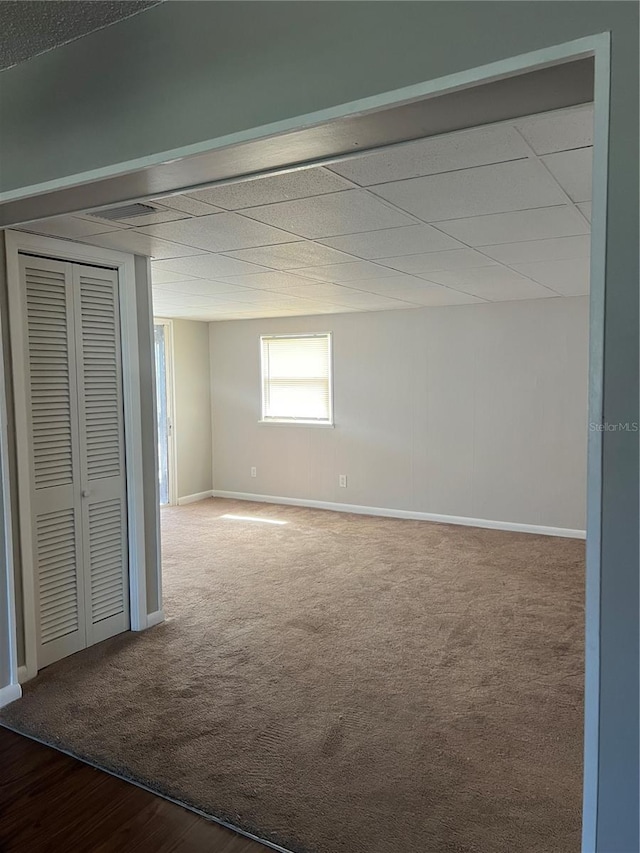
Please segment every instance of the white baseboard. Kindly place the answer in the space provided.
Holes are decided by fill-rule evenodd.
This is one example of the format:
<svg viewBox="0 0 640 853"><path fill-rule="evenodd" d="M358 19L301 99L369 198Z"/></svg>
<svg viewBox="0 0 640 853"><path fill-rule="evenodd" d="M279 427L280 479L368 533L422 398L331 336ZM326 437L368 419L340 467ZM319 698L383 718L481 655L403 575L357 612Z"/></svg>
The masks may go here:
<svg viewBox="0 0 640 853"><path fill-rule="evenodd" d="M21 698L22 694L22 690L20 684L11 684L4 687L0 688L0 708L1 708Z"/></svg>
<svg viewBox="0 0 640 853"><path fill-rule="evenodd" d="M308 507L341 512L415 520L421 520L447 524L451 524L501 530L580 539L586 538L586 530L581 530L535 525L531 524L453 516L404 510L310 500L218 490L213 490L212 496L230 499Z"/></svg>
<svg viewBox="0 0 640 853"><path fill-rule="evenodd" d="M18 679L19 683L22 684L29 680L30 676L29 677L29 672L27 666L19 666L17 671Z"/></svg>
<svg viewBox="0 0 640 853"><path fill-rule="evenodd" d="M147 615L147 629L161 623L164 622L164 611L161 609Z"/></svg>
<svg viewBox="0 0 640 853"><path fill-rule="evenodd" d="M204 492L192 494L187 496L179 497L177 502L179 506L180 505L190 504L191 503L200 501L212 497L215 493L210 490Z"/></svg>

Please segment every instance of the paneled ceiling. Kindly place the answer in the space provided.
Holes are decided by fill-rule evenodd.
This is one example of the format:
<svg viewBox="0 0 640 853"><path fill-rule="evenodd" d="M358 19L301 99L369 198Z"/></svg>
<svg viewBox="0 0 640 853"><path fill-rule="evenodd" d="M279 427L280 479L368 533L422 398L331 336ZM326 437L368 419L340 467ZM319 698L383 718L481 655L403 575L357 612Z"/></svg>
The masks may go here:
<svg viewBox="0 0 640 853"><path fill-rule="evenodd" d="M591 191L592 109L586 106L422 140L317 167L205 189L150 202L154 210L137 217L112 221L88 214L60 217L25 227L30 230L151 256L155 315L211 321L250 318L384 310L583 295L588 292Z"/></svg>

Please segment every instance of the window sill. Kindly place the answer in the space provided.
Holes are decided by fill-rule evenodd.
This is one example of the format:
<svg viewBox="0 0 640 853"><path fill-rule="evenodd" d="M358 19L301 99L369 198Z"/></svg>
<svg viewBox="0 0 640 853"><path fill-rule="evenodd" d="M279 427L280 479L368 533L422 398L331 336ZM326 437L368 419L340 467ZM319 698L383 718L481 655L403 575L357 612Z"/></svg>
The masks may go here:
<svg viewBox="0 0 640 853"><path fill-rule="evenodd" d="M328 428L333 429L336 425L333 423L320 423L315 421L293 420L260 419L258 422L259 425L280 426L308 427L319 428Z"/></svg>

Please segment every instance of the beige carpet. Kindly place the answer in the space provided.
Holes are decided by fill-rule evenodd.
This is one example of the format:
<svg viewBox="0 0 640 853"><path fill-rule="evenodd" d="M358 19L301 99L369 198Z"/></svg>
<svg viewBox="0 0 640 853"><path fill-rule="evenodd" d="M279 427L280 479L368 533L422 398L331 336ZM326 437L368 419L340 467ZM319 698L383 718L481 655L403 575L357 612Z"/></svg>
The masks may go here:
<svg viewBox="0 0 640 853"><path fill-rule="evenodd" d="M577 853L579 846L582 737L584 544L580 541L269 505L212 500L163 511L165 623L140 635L124 634L49 667L26 687L24 699L3 710L4 723L84 757L294 850L322 853ZM280 525L222 518L227 513L288 522Z"/></svg>

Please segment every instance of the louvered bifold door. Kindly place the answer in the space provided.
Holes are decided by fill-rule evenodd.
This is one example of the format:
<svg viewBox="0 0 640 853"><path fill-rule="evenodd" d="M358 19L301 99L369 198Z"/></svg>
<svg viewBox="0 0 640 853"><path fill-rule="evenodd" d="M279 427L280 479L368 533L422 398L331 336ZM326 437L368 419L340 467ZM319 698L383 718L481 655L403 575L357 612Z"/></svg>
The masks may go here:
<svg viewBox="0 0 640 853"><path fill-rule="evenodd" d="M73 314L73 281L71 264L26 256L20 256L20 271L26 375L27 423L29 449L31 517L20 522L30 526L31 554L25 554L25 562L33 564L36 612L37 660L39 669L86 646L84 600L83 566L80 500L80 453L77 403L75 334Z"/></svg>
<svg viewBox="0 0 640 853"><path fill-rule="evenodd" d="M119 303L117 271L74 264L74 284L80 430L80 441L87 646L129 629L129 616L126 484L125 468Z"/></svg>

